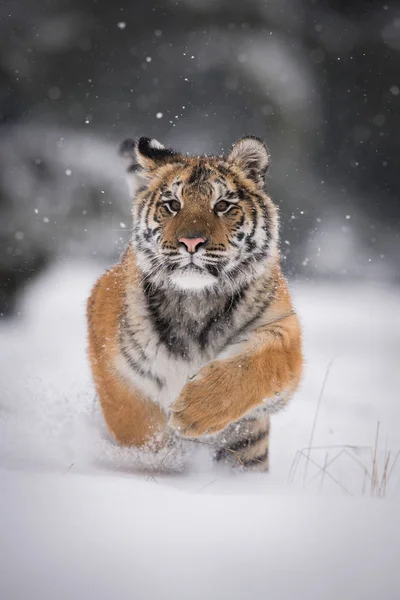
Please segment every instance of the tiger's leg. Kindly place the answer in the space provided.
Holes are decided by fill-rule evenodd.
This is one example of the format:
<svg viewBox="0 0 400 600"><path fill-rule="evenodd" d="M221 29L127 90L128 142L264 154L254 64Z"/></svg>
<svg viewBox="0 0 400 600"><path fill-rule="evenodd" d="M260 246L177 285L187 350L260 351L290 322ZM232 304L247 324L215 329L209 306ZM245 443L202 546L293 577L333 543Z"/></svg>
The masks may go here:
<svg viewBox="0 0 400 600"><path fill-rule="evenodd" d="M166 415L159 405L152 401L126 381L115 368L115 360L120 350L119 343L120 319L123 312L124 294L124 277L129 269L122 263L107 272L99 279L92 291L88 303L87 311L88 319L88 354L97 393L99 397L106 424L118 443L125 446L150 446L155 450L163 446L167 439Z"/></svg>
<svg viewBox="0 0 400 600"><path fill-rule="evenodd" d="M229 463L247 470L262 471L268 471L269 438L270 426L270 419L269 415L262 411L256 409L253 414L243 418L236 422L231 424L216 437L216 442L219 446L214 455L214 460Z"/></svg>
<svg viewBox="0 0 400 600"><path fill-rule="evenodd" d="M158 405L145 397L139 392L132 389L121 379L109 372L106 376L96 378L96 385L99 396L104 417L108 427L118 443L124 446L135 446L140 447L147 446L155 451L163 447L167 441L166 428L166 415Z"/></svg>

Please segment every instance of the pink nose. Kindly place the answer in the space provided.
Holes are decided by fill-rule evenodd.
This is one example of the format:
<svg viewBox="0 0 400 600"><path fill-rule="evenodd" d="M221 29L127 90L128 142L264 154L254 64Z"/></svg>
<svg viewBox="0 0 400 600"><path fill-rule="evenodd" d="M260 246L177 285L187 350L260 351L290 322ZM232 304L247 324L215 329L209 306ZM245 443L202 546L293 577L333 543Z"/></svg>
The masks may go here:
<svg viewBox="0 0 400 600"><path fill-rule="evenodd" d="M195 253L197 250L198 246L205 243L206 239L201 237L191 238L180 237L178 241L181 243L183 243L186 247L189 253Z"/></svg>

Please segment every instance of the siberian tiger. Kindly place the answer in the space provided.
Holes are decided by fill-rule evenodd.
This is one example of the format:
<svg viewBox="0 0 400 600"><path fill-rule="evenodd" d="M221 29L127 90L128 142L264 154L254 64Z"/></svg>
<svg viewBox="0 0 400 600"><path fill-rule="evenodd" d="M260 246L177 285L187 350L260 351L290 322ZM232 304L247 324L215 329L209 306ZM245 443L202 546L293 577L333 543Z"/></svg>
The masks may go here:
<svg viewBox="0 0 400 600"><path fill-rule="evenodd" d="M254 137L245 137L236 142L228 156L188 156L165 148L157 141L141 137L136 144L131 139L123 143L121 153L131 161L127 172L141 179L142 186L133 194L133 223L132 238L119 263L100 277L88 300L89 357L97 391L108 427L119 444L153 448L156 452L175 436L194 438L210 437L216 460L232 461L246 468L268 470L269 415L284 406L298 386L302 367L301 334L298 319L293 309L287 283L281 272L278 245L278 210L264 191L264 177L269 164L269 153L262 141Z"/></svg>

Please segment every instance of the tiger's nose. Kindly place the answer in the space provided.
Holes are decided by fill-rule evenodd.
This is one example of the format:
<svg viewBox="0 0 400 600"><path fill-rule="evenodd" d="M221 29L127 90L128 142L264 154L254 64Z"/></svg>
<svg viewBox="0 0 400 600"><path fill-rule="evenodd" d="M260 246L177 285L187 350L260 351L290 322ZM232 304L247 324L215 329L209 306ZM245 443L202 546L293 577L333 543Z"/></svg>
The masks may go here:
<svg viewBox="0 0 400 600"><path fill-rule="evenodd" d="M178 240L180 243L185 245L188 252L192 254L196 252L200 246L206 243L206 238L202 237L180 237Z"/></svg>

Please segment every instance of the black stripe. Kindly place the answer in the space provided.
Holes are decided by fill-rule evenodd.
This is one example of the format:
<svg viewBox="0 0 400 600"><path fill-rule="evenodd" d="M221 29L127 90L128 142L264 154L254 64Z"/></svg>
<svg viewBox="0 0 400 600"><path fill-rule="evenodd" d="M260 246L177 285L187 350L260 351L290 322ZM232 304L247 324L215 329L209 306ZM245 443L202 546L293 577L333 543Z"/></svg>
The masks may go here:
<svg viewBox="0 0 400 600"><path fill-rule="evenodd" d="M162 316L162 309L169 300L163 290L157 289L155 290L150 287L149 293L145 295L150 315L151 322L161 341L170 353L184 359L189 359L189 349L186 341L177 334L177 326L176 322ZM178 265L168 264L169 269L175 268ZM142 282L144 286L149 283L146 279Z"/></svg>
<svg viewBox="0 0 400 600"><path fill-rule="evenodd" d="M207 345L209 333L213 328L218 332L222 333L231 326L232 314L235 309L244 296L246 289L244 286L227 298L225 305L222 310L211 315L209 319L199 333L197 342L203 350Z"/></svg>
<svg viewBox="0 0 400 600"><path fill-rule="evenodd" d="M256 314L254 315L231 336L225 343L224 348L228 346L233 340L239 336L249 328L263 313L266 309L271 303L274 297L268 297L263 303L260 307Z"/></svg>
<svg viewBox="0 0 400 600"><path fill-rule="evenodd" d="M219 315L213 315L207 322L200 332L198 336L198 343L201 349L205 349L208 343L208 337L211 330L221 318L221 317L220 313Z"/></svg>
<svg viewBox="0 0 400 600"><path fill-rule="evenodd" d="M147 204L143 217L145 227L148 227L148 220L149 214L156 202L156 192L155 192L153 193L152 193L151 197Z"/></svg>
<svg viewBox="0 0 400 600"><path fill-rule="evenodd" d="M131 369L143 377L148 379L154 382L157 386L160 391L163 388L164 384L160 378L149 371L144 369L141 365L136 362L128 353L125 348L122 348L122 353L124 357L127 361Z"/></svg>
<svg viewBox="0 0 400 600"><path fill-rule="evenodd" d="M219 275L221 271L221 265L217 264L206 263L205 266L207 271L213 276L217 278Z"/></svg>
<svg viewBox="0 0 400 600"><path fill-rule="evenodd" d="M143 232L142 233L143 239L147 242L149 242L152 236L151 235L151 230L152 229L148 228Z"/></svg>
<svg viewBox="0 0 400 600"><path fill-rule="evenodd" d="M258 456L252 459L246 460L241 457L241 461L244 466L247 467L256 466L262 464L268 457L269 453L269 449L267 448L265 452Z"/></svg>
<svg viewBox="0 0 400 600"><path fill-rule="evenodd" d="M142 213L149 200L151 201L151 200L155 193L150 191L148 191L142 198L137 210L137 216L138 220L141 219Z"/></svg>
<svg viewBox="0 0 400 600"><path fill-rule="evenodd" d="M271 335L276 338L281 340L283 343L285 340L285 328L279 325L273 325L269 327L268 326L268 330Z"/></svg>
<svg viewBox="0 0 400 600"><path fill-rule="evenodd" d="M189 185L198 184L198 185L206 178L208 170L205 167L204 163L200 162L198 162L193 168L187 180L187 184Z"/></svg>
<svg viewBox="0 0 400 600"><path fill-rule="evenodd" d="M251 253L255 249L257 245L255 241L249 236L246 236L245 243L245 248L247 252Z"/></svg>
<svg viewBox="0 0 400 600"><path fill-rule="evenodd" d="M247 449L256 444L262 440L267 438L269 434L269 428L265 429L267 430L263 430L256 435L240 440L235 443L225 447L220 448L214 456L215 460L225 459L237 451ZM241 455L239 459L243 460Z"/></svg>
<svg viewBox="0 0 400 600"><path fill-rule="evenodd" d="M248 238L253 238L254 235L256 231L258 224L258 214L254 199L251 195L249 197L245 199L250 200L252 219L252 229L250 233L247 237Z"/></svg>
<svg viewBox="0 0 400 600"><path fill-rule="evenodd" d="M220 164L217 165L217 169L222 176L226 176L231 175L231 171L224 165L220 163Z"/></svg>
<svg viewBox="0 0 400 600"><path fill-rule="evenodd" d="M265 231L266 235L266 239L262 249L267 249L271 236L271 217L270 213L269 208L266 203L262 196L256 195L254 197L256 201L262 212L263 223L261 227Z"/></svg>
<svg viewBox="0 0 400 600"><path fill-rule="evenodd" d="M155 147L151 145L152 139L145 137L140 137L137 143L138 149L139 152L157 163L164 163L170 161L172 162L178 156L177 152L173 151L172 149Z"/></svg>
<svg viewBox="0 0 400 600"><path fill-rule="evenodd" d="M129 344L137 351L140 356L140 359L144 361L148 361L149 360L143 348L140 343L136 340L135 334L130 327L125 324L124 333L125 331L129 339Z"/></svg>
<svg viewBox="0 0 400 600"><path fill-rule="evenodd" d="M246 449L256 444L265 438L267 438L269 434L269 428L261 431L257 434L244 439L240 440L234 444L230 445L229 446L230 451L236 451L242 449Z"/></svg>

